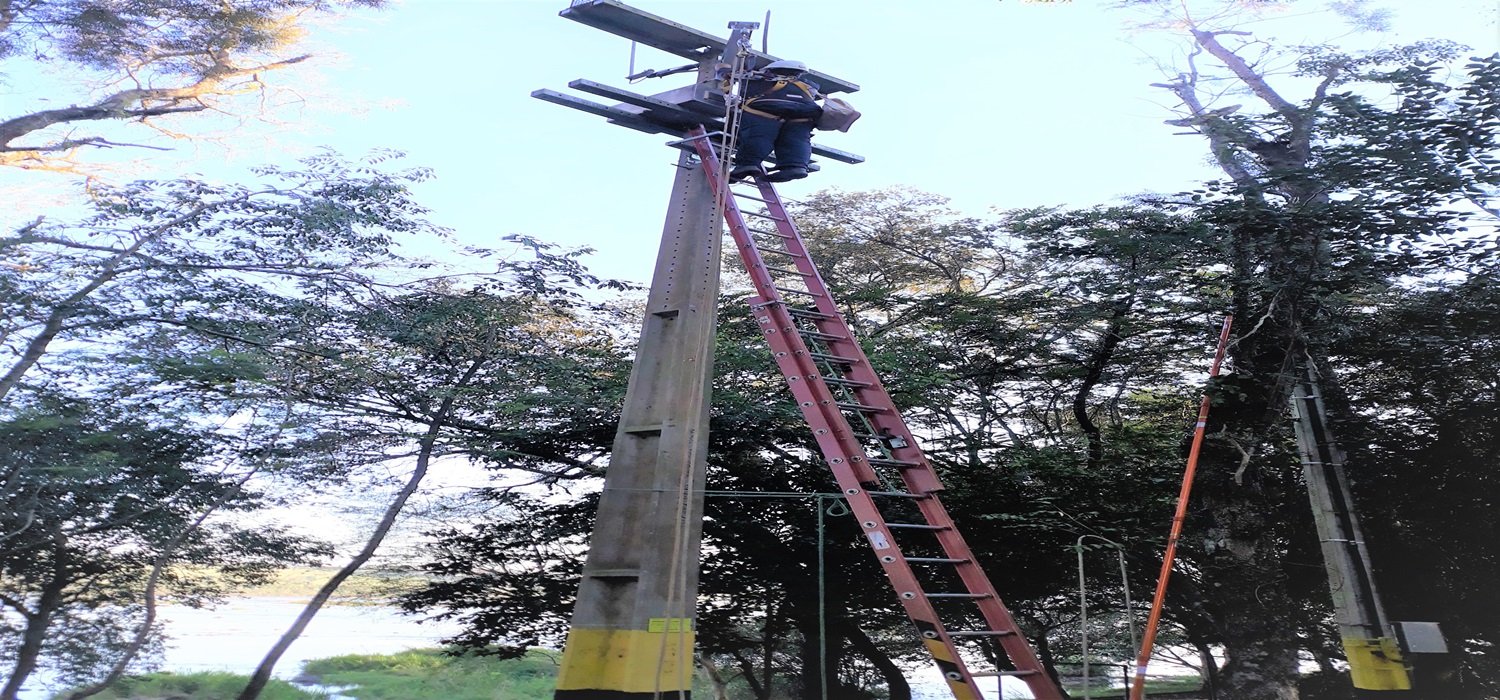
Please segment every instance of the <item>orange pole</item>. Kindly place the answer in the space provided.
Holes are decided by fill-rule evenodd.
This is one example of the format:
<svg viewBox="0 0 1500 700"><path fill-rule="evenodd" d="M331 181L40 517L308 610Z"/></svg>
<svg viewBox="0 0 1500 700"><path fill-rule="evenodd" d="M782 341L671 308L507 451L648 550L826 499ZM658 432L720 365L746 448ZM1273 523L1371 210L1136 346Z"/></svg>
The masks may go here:
<svg viewBox="0 0 1500 700"><path fill-rule="evenodd" d="M1206 393L1201 402L1181 489L1159 578L1136 666L1136 670L1128 700L1142 700L1147 666L1151 656L1178 541L1181 533L1203 439L1210 407L1210 398ZM1211 369L1210 378L1216 378L1225 353L1233 317L1227 315L1222 325L1221 334Z"/></svg>

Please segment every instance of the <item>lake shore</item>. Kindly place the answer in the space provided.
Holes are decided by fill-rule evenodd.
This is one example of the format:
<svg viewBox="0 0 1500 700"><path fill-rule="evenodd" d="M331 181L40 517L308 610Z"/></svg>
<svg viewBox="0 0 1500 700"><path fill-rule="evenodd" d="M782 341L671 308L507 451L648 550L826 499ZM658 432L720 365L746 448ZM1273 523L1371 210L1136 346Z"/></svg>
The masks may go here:
<svg viewBox="0 0 1500 700"><path fill-rule="evenodd" d="M286 630L304 605L297 597L258 597L233 598L212 609L195 609L178 605L163 605L158 612L169 637L160 670L176 672L223 671L242 674L251 673L266 652ZM389 606L378 605L326 606L277 664L275 677L290 680L300 674L304 661L353 654L391 654L415 648L440 646L440 639L458 632L457 625L447 622L422 622L419 617L407 616ZM19 700L48 700L56 678L36 674L22 691Z"/></svg>

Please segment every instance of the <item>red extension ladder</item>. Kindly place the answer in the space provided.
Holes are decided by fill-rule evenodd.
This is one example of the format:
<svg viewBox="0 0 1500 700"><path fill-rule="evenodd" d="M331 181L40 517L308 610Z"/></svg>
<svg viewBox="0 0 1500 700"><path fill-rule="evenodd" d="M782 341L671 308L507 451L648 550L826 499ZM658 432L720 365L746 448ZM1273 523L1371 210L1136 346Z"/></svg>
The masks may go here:
<svg viewBox="0 0 1500 700"><path fill-rule="evenodd" d="M707 133L699 126L678 144L694 149L716 195L724 201L723 214L757 293L749 302L781 370L844 494L923 642L958 700L982 700L978 677L1013 676L1025 682L1037 700L1063 700L1064 695L1047 674L937 497L943 486L914 439L832 299L772 183L755 183L756 193L736 192L724 180L714 141L721 132ZM970 671L956 642L961 640L992 641L1016 670ZM939 620L937 608L942 606L945 616L973 629L950 630ZM753 202L765 212L741 210L740 199ZM934 556L904 556L902 544L912 551L931 552ZM933 587L944 586L943 592L925 592L921 580ZM883 511L906 522L888 522ZM923 567L920 581L913 566Z"/></svg>

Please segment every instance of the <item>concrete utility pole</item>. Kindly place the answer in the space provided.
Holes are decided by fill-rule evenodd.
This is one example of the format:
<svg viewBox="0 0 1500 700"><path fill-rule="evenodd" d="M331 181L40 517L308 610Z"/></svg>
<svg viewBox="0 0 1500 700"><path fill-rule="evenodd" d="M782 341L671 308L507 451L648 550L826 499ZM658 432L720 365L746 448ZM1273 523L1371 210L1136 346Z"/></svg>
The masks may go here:
<svg viewBox="0 0 1500 700"><path fill-rule="evenodd" d="M557 700L636 700L667 695L685 699L691 690L709 410L721 258L721 215L702 166L686 145L679 157L640 341L605 482L556 687ZM608 106L544 88L533 97L600 116L632 130L681 136L693 128L722 129L726 108L716 72L727 54L737 54L758 23L734 22L729 41L610 0L573 0L561 16L692 61L689 65L637 74L644 77L692 73L694 84L648 96L582 79L569 83L576 90L620 101ZM811 72L826 93L851 92L859 87L826 74ZM854 164L863 157L814 144L814 154ZM749 68L764 66L777 58L746 48Z"/></svg>
<svg viewBox="0 0 1500 700"><path fill-rule="evenodd" d="M1376 590L1367 549L1360 529L1344 467L1344 457L1327 425L1326 412L1314 368L1309 364L1291 399L1305 479L1321 544L1339 628L1354 688L1372 691L1398 691L1412 689L1410 676Z"/></svg>
<svg viewBox="0 0 1500 700"><path fill-rule="evenodd" d="M706 177L685 152L680 157L650 293L644 325L607 474L557 685L556 697L596 700L691 690L696 595L720 261L721 227Z"/></svg>

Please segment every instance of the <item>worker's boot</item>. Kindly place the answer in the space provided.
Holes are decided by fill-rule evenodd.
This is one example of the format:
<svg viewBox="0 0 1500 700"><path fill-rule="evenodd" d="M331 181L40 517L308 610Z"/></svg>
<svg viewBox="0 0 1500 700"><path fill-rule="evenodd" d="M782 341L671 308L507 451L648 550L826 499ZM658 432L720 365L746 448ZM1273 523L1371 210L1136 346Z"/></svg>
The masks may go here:
<svg viewBox="0 0 1500 700"><path fill-rule="evenodd" d="M763 167L759 165L736 165L730 170L728 178L731 183L741 182L749 178L759 178L765 176L765 171Z"/></svg>
<svg viewBox="0 0 1500 700"><path fill-rule="evenodd" d="M765 177L765 181L779 183L808 177L809 171L807 167L799 166L779 167L773 172Z"/></svg>

